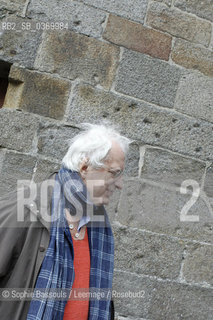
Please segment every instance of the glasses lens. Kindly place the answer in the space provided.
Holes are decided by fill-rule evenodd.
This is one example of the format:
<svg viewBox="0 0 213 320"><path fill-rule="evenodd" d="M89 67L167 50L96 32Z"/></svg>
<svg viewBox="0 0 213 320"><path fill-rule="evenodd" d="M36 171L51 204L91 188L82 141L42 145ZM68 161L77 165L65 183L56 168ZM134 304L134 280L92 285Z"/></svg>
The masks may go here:
<svg viewBox="0 0 213 320"><path fill-rule="evenodd" d="M123 171L122 170L118 170L116 171L112 171L113 177L116 178L120 177L122 175Z"/></svg>

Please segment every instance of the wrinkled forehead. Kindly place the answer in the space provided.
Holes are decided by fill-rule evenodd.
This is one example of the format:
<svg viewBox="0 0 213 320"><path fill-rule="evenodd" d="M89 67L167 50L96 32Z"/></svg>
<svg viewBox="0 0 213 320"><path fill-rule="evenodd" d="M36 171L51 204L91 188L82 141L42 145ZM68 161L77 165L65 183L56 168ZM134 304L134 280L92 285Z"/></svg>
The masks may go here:
<svg viewBox="0 0 213 320"><path fill-rule="evenodd" d="M107 158L107 163L110 164L111 167L117 169L123 169L125 161L125 154L122 149L120 145L115 141L112 141L112 147Z"/></svg>

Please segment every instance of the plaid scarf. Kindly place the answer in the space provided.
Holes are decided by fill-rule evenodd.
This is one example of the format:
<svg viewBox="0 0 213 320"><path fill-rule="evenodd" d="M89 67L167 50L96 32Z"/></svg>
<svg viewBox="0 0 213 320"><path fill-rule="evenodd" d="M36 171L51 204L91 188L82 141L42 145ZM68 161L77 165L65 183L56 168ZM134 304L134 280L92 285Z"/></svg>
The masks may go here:
<svg viewBox="0 0 213 320"><path fill-rule="evenodd" d="M82 215L87 215L86 210L92 206L96 215L102 215L104 218L104 222L96 222L92 221L88 223L87 227L90 252L90 290L99 292L103 289L111 290L112 285L114 258L114 241L112 232L107 215L103 206L99 207L93 206L87 196L87 190L78 173L62 167L56 176L52 200L52 217L50 237L50 242L36 282L35 289L44 288L48 291L53 289L66 289L70 291L74 280L73 254L73 245L67 221L64 213L65 207L69 207L71 214L76 213L76 209L81 211ZM27 320L63 320L64 309L68 298L67 299L61 300L46 298L34 298L31 302L28 313ZM88 320L106 320L110 319L110 296L103 300L91 299L89 305L89 313Z"/></svg>

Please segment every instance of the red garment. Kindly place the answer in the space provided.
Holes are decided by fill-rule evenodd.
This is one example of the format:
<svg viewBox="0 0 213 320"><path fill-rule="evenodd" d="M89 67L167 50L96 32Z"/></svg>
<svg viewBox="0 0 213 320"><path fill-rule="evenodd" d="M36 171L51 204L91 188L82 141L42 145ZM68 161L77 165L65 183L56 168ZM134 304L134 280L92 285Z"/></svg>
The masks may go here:
<svg viewBox="0 0 213 320"><path fill-rule="evenodd" d="M72 294L65 307L64 315L63 320L88 320L89 302L89 289L90 267L90 254L88 238L87 229L86 227L85 235L84 239L80 240L76 240L72 236L74 251L74 264L75 278L74 280ZM77 295L80 297L80 294L84 294L84 298L76 299Z"/></svg>

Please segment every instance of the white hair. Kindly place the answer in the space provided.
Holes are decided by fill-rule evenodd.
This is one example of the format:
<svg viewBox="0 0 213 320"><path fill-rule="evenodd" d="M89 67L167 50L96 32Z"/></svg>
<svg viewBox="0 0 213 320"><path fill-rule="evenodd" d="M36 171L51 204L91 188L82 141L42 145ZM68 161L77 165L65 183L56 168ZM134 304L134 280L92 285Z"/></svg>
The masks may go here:
<svg viewBox="0 0 213 320"><path fill-rule="evenodd" d="M62 164L67 168L74 171L79 171L79 167L82 162L86 159L88 159L88 163L94 168L99 168L104 167L104 160L106 160L109 152L112 146L112 141L117 142L125 154L127 153L131 140L123 136L111 126L105 125L100 125L84 123L82 125L84 131L79 134L72 139L70 146L66 154L62 160Z"/></svg>

